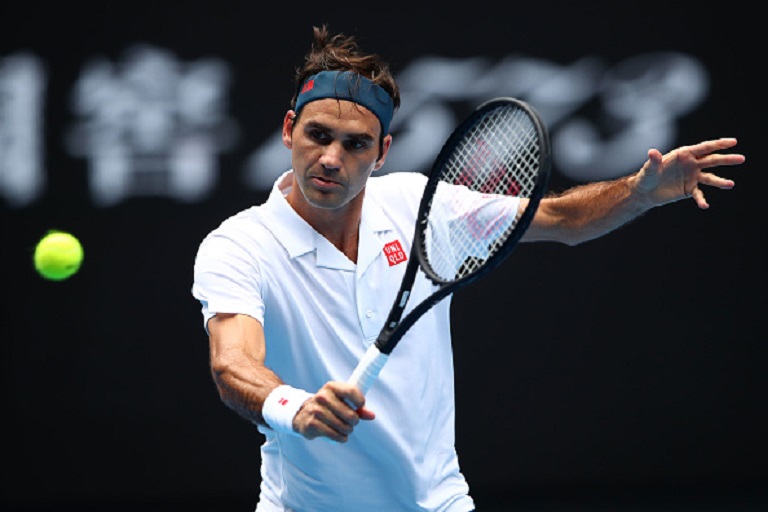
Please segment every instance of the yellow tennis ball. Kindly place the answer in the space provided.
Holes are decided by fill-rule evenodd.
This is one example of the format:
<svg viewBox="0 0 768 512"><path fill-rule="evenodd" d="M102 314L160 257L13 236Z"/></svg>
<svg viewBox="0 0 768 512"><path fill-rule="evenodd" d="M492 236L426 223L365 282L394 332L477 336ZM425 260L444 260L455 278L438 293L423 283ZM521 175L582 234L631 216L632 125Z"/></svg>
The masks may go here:
<svg viewBox="0 0 768 512"><path fill-rule="evenodd" d="M70 233L59 231L49 231L38 243L34 252L34 266L40 275L48 280L60 281L68 278L78 271L82 263L84 255L83 247L78 239Z"/></svg>

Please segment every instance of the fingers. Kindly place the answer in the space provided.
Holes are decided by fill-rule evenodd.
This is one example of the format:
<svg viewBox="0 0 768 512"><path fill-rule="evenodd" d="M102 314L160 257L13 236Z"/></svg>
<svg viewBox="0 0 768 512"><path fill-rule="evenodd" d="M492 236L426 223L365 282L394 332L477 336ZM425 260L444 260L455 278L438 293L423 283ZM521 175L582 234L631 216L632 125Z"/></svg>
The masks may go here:
<svg viewBox="0 0 768 512"><path fill-rule="evenodd" d="M732 180L726 179L711 173L701 172L698 178L699 183L706 185L715 187L721 189L730 189L734 187L736 183Z"/></svg>
<svg viewBox="0 0 768 512"><path fill-rule="evenodd" d="M733 147L738 141L734 138L721 138L715 140L705 141L698 144L686 147L680 148L681 152L687 150L696 160L697 165L699 169L712 168L711 167L741 165L745 160L745 156L740 154L721 154L716 152Z"/></svg>
<svg viewBox="0 0 768 512"><path fill-rule="evenodd" d="M657 166L661 164L663 160L663 155L658 149L653 148L648 150L648 157L651 163L652 164Z"/></svg>
<svg viewBox="0 0 768 512"><path fill-rule="evenodd" d="M713 140L705 141L682 149L687 149L693 153L698 158L720 150L731 148L737 144L737 140L734 138L720 138Z"/></svg>
<svg viewBox="0 0 768 512"><path fill-rule="evenodd" d="M658 173L661 167L663 160L663 156L661 152L654 148L655 149L649 149L647 154L648 156L648 160L645 164L643 168L646 173L654 174Z"/></svg>
<svg viewBox="0 0 768 512"><path fill-rule="evenodd" d="M338 382L329 382L322 387L311 399L307 400L297 414L294 423L298 432L308 439L323 437L342 443L347 442L349 436L361 419L373 419L373 412L363 407L365 400L360 390L349 384Z"/></svg>
<svg viewBox="0 0 768 512"><path fill-rule="evenodd" d="M643 166L635 182L637 189L649 204L656 206L673 202L686 198L692 198L701 209L710 208L702 192L706 185L722 189L732 189L735 185L733 180L723 178L705 170L710 168L740 165L745 161L744 155L732 153L721 153L737 144L736 138L720 138L674 149L665 154L656 149L648 149L648 159Z"/></svg>
<svg viewBox="0 0 768 512"><path fill-rule="evenodd" d="M699 172L697 178L697 183L694 184L690 192L686 194L694 199L700 209L706 209L710 207L706 200L703 192L699 186L701 184L715 187L721 189L729 189L733 188L735 184L733 180L723 178L711 173Z"/></svg>
<svg viewBox="0 0 768 512"><path fill-rule="evenodd" d="M709 206L699 185L712 186L721 189L732 189L736 182L702 170L716 167L740 165L745 161L745 156L740 154L723 154L715 152L731 148L737 144L736 138L721 138L716 140L706 141L686 148L695 159L695 166L698 170L696 183L690 194L700 209L707 209Z"/></svg>
<svg viewBox="0 0 768 512"><path fill-rule="evenodd" d="M700 209L709 209L709 204L708 204L702 191L697 185L691 192L691 196L696 203Z"/></svg>
<svg viewBox="0 0 768 512"><path fill-rule="evenodd" d="M371 410L364 407L361 407L357 409L358 416L359 414L360 419L365 420L371 420L375 419L375 413Z"/></svg>
<svg viewBox="0 0 768 512"><path fill-rule="evenodd" d="M710 154L706 156L698 158L697 162L700 168L710 168L722 166L733 166L742 164L745 160L744 155L738 154Z"/></svg>

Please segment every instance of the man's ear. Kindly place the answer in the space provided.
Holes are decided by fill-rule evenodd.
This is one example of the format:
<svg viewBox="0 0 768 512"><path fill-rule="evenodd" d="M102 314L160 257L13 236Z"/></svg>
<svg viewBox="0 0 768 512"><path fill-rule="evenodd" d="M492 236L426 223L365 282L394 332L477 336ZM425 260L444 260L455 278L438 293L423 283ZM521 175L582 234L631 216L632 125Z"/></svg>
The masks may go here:
<svg viewBox="0 0 768 512"><path fill-rule="evenodd" d="M285 115L283 122L282 133L282 140L285 147L292 150L292 133L294 126L294 121L296 117L296 113L292 110L289 110Z"/></svg>
<svg viewBox="0 0 768 512"><path fill-rule="evenodd" d="M393 139L391 134L388 134L384 139L382 145L382 150L381 154L377 160L374 167L374 171L380 169L384 164L390 147Z"/></svg>

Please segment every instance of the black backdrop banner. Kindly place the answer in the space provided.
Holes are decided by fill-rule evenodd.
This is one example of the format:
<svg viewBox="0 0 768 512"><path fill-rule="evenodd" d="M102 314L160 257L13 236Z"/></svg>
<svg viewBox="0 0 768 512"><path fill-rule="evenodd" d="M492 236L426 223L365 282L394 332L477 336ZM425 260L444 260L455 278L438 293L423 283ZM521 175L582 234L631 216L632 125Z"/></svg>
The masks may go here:
<svg viewBox="0 0 768 512"><path fill-rule="evenodd" d="M691 493L737 490L746 502L768 483L766 303L764 201L766 177L759 145L766 130L764 101L754 86L762 56L756 45L756 11L733 1L714 12L654 2L518 2L491 9L473 1L472 10L437 10L389 3L297 6L195 0L187 2L71 2L44 7L41 2L5 3L0 8L0 250L4 433L2 496L4 508L59 503L183 503L231 500L229 510L252 510L258 490L260 434L221 403L210 377L202 315L190 292L194 255L203 236L229 215L265 199L273 179L291 163L277 136L292 93L293 74L311 43L311 26L322 24L357 37L363 49L387 57L402 87L403 104L393 123L394 146L383 172L424 172L457 121L479 102L501 95L522 97L541 111L552 133L555 189L625 175L641 166L650 147L666 150L720 136L737 136L748 163L719 172L737 181L733 191L705 190L712 208L703 212L688 200L652 212L604 238L575 247L530 243L519 248L497 276L455 296L454 318L457 382L457 438L462 467L478 500L512 500L527 493L553 495L641 489L692 489ZM50 228L70 231L82 240L86 257L79 273L62 283L43 280L32 267L33 246ZM488 359L489 345L504 357Z"/></svg>

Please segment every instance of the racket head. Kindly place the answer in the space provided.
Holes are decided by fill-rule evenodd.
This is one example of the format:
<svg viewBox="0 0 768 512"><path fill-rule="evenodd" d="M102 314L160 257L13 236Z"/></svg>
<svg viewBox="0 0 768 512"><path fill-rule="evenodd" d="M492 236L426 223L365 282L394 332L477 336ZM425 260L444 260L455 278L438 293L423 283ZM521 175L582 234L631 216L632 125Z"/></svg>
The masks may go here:
<svg viewBox="0 0 768 512"><path fill-rule="evenodd" d="M443 146L432 167L420 207L414 242L421 269L430 280L441 287L436 300L483 275L499 264L514 248L532 221L540 201L547 189L551 167L551 153L548 130L538 114L528 103L516 98L500 97L481 104L454 130ZM503 204L509 197L528 198L528 204L522 213L505 219L497 208L489 218L479 214L458 218L450 218L458 211L478 212L488 208L486 202Z"/></svg>

